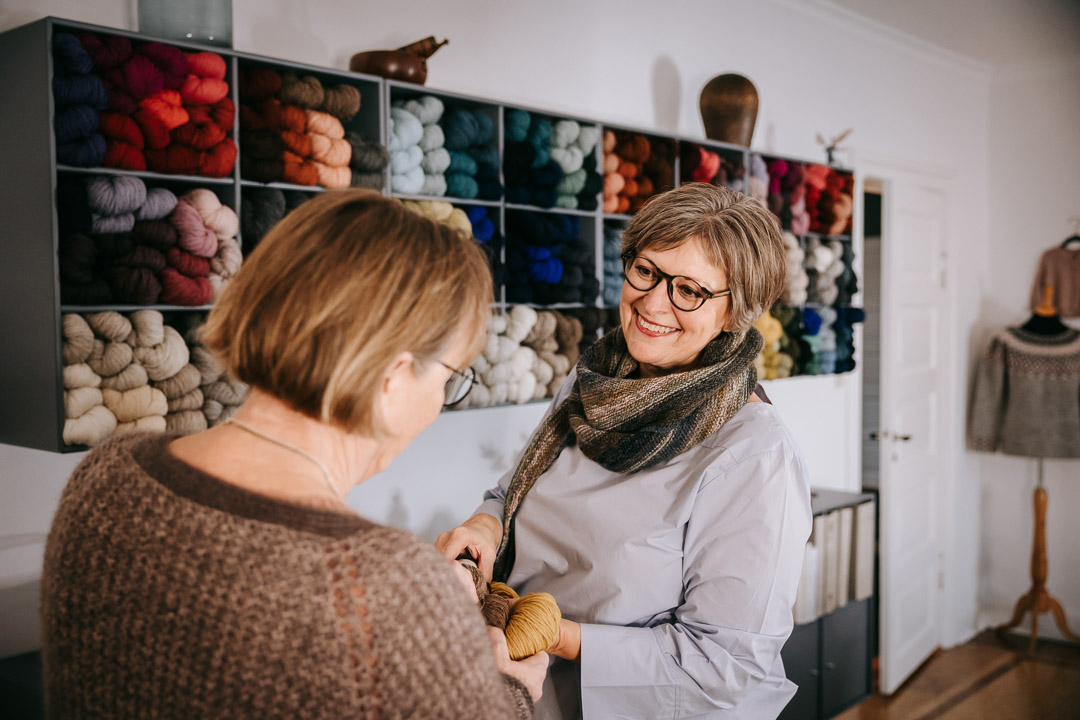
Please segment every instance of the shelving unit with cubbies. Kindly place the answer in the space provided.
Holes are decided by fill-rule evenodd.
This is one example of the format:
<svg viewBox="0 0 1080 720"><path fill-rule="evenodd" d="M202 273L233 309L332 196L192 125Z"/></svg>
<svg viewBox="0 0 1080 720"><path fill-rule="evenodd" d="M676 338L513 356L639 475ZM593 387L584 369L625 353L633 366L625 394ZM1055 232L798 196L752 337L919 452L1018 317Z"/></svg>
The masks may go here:
<svg viewBox="0 0 1080 720"><path fill-rule="evenodd" d="M471 223L490 222L489 254L496 286L495 310L505 318L519 299L539 311L552 310L585 318L597 334L614 318L620 270L610 255L613 233L633 217L633 213L650 194L697 179L753 189L751 152L748 148L615 124L332 69L185 42L159 41L189 53L215 52L225 60L229 95L237 110L230 135L239 145L236 164L225 178L100 167L85 168L59 162L52 127L55 109L50 89L55 72L50 48L56 32L87 33L121 37L138 44L158 41L140 34L49 18L4 33L0 64L5 70L5 96L21 98L19 105L7 104L0 113L9 148L7 168L21 180L0 202L12 239L0 251L4 276L0 296L10 310L0 315L0 329L14 340L0 350L6 373L2 386L6 402L26 409L20 418L6 417L0 422L0 441L53 450L71 450L60 439L64 419L60 323L62 313L151 309L181 314L208 310L209 303L187 308L161 303L147 305L113 302L63 303L59 255L66 209L56 198L58 186L95 177L137 177L151 187L208 189L243 219L237 240L246 254L260 237L244 220L255 215L259 199L269 192L284 199L283 212L326 187L277 179L265 182L242 171L257 152L246 146L245 107L250 99L239 80L251 72L293 73L300 79L313 78L326 88L346 84L360 91L360 108L342 126L386 147L392 143L391 123L394 105L433 96L446 108L480 114L489 131L480 151L488 168L473 197L457 197L448 192L418 192L394 183L393 165L366 183L401 201L443 201L469 214ZM572 126L595 129L600 138L590 152L582 152L582 168L604 175L624 170L639 187L630 195L623 175L622 201L604 208L604 189L578 195L576 203L564 200L538 202L507 187L507 120L519 121L521 112L572 134ZM548 217L577 226L574 252L589 250L579 268L593 268L587 291L568 301L545 291L529 299L511 280L512 217ZM851 234L829 235L809 229L799 237L801 248L810 240L838 240L851 248ZM717 174L697 170L710 153L720 160ZM819 165L805 160L771 157L805 165ZM466 183L456 195L473 195ZM573 160L561 169L576 172ZM641 160L646 145L651 159ZM697 153L698 167L688 160Z"/></svg>

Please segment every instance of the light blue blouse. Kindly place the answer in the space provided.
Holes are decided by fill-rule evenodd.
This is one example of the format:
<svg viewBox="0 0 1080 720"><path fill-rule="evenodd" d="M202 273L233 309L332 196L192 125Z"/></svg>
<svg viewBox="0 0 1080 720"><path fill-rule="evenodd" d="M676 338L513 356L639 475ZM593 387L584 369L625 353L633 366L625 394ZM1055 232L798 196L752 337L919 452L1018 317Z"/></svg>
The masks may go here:
<svg viewBox="0 0 1080 720"><path fill-rule="evenodd" d="M775 718L796 691L786 678L779 652L793 628L792 610L812 522L807 471L801 453L772 405L750 402L705 442L663 464L627 476L609 471L587 458L576 446L566 448L521 502L516 523L516 559L508 583L520 593L550 592L567 618L581 623L581 665L555 659L536 710L536 718L746 718L756 720ZM489 491L478 510L500 519L511 470ZM553 408L570 392L574 373L553 400Z"/></svg>

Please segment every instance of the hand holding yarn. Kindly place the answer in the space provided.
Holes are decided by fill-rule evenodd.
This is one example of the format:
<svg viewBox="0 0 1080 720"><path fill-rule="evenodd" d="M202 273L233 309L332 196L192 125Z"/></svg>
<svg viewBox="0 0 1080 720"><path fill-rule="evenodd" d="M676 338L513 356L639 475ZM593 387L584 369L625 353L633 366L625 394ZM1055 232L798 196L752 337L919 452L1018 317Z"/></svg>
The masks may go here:
<svg viewBox="0 0 1080 720"><path fill-rule="evenodd" d="M553 597L547 593L532 593L520 598L513 589L500 582L485 582L478 568L467 559L463 564L473 577L481 610L488 625L504 631L510 659L519 660L543 653L554 644L558 637L561 620L561 613Z"/></svg>

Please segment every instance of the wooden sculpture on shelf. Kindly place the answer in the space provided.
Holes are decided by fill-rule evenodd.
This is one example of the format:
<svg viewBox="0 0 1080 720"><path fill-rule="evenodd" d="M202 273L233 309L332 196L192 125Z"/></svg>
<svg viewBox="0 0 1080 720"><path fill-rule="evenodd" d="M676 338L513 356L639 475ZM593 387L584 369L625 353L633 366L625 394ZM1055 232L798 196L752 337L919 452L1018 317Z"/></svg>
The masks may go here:
<svg viewBox="0 0 1080 720"><path fill-rule="evenodd" d="M839 148L839 144L843 141L854 131L851 127L838 135L827 141L821 133L816 133L816 141L820 144L824 146L828 165L834 165L834 154Z"/></svg>
<svg viewBox="0 0 1080 720"><path fill-rule="evenodd" d="M745 146L750 145L755 125L758 108L758 94L756 88L750 80L742 75L728 73L714 77L707 82L699 97L699 107L705 129L706 136L710 139Z"/></svg>
<svg viewBox="0 0 1080 720"><path fill-rule="evenodd" d="M393 50L384 50L366 51L354 54L350 59L349 70L422 85L427 79L427 59L450 40L437 41L433 35Z"/></svg>

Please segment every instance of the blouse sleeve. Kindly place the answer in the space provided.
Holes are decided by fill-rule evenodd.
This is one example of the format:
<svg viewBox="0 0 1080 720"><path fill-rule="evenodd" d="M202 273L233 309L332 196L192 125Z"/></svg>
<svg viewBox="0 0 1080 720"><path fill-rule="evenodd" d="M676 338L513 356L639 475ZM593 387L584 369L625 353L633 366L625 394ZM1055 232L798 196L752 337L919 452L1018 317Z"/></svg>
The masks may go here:
<svg viewBox="0 0 1080 720"><path fill-rule="evenodd" d="M651 627L581 625L581 698L584 717L611 716L623 712L638 717L687 717L735 707L770 671L793 628L792 610L800 577L803 555L812 525L808 480L801 458L792 449L783 447L746 458L707 480L699 491L685 534L682 601L671 621Z"/></svg>

